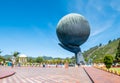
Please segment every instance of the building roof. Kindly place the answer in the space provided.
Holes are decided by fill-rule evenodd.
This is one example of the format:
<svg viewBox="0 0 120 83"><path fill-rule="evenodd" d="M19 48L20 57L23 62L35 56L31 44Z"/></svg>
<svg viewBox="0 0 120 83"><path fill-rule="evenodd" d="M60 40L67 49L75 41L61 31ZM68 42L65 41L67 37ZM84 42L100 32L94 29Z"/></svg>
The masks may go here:
<svg viewBox="0 0 120 83"><path fill-rule="evenodd" d="M19 57L28 57L24 54L20 54Z"/></svg>

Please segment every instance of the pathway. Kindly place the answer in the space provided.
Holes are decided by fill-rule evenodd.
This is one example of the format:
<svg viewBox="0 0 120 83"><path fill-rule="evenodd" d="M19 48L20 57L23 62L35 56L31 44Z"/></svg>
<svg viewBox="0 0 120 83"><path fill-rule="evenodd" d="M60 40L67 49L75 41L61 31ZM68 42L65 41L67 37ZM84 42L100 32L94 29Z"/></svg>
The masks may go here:
<svg viewBox="0 0 120 83"><path fill-rule="evenodd" d="M114 74L101 70L93 67L85 67L85 69L88 73L95 83L120 83L120 76L118 76Z"/></svg>

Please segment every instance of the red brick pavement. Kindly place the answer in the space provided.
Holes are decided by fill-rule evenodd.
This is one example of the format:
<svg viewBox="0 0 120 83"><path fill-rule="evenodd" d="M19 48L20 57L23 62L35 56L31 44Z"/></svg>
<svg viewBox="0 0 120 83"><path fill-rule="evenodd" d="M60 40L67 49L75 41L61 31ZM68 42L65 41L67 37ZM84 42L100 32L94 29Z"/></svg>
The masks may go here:
<svg viewBox="0 0 120 83"><path fill-rule="evenodd" d="M105 71L92 67L85 67L86 72L88 73L95 83L120 83L120 76L115 75L111 73Z"/></svg>
<svg viewBox="0 0 120 83"><path fill-rule="evenodd" d="M82 67L78 68L67 68L69 69L61 68L48 68L32 67L14 67L13 70L14 72L15 70L16 74L12 76L5 78L1 80L0 79L0 83L92 83L88 76L87 75Z"/></svg>
<svg viewBox="0 0 120 83"><path fill-rule="evenodd" d="M1 79L14 75L15 73L16 72L12 71L12 69L8 67L7 68L3 67L0 67L0 79ZM1 82L0 81L0 83L1 83Z"/></svg>

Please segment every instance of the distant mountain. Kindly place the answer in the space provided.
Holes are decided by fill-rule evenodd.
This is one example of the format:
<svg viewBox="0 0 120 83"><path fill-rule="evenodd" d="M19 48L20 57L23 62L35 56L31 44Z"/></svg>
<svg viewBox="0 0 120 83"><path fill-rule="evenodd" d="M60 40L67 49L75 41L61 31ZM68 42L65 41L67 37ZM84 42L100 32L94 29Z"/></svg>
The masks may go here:
<svg viewBox="0 0 120 83"><path fill-rule="evenodd" d="M83 55L85 58L85 59L89 59L89 58L93 59L94 63L96 61L104 60L103 59L106 54L110 54L114 57L115 57L117 49L117 48L120 38L117 39L112 41L110 40L109 39L108 44L102 46L102 45L99 46L95 46L84 52Z"/></svg>
<svg viewBox="0 0 120 83"><path fill-rule="evenodd" d="M44 60L50 60L54 58L52 57L46 56L42 56Z"/></svg>
<svg viewBox="0 0 120 83"><path fill-rule="evenodd" d="M11 58L12 58L12 55L4 55L3 57L6 59Z"/></svg>

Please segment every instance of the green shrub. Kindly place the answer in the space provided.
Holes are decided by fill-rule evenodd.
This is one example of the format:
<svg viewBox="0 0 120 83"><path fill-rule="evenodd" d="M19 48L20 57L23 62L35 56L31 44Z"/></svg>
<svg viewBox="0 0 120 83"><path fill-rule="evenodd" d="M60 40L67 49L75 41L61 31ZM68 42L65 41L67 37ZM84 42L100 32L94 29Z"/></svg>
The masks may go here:
<svg viewBox="0 0 120 83"><path fill-rule="evenodd" d="M108 54L108 56L107 54L104 58L104 64L105 64L107 69L111 68L111 66L113 63L113 57L112 56Z"/></svg>

